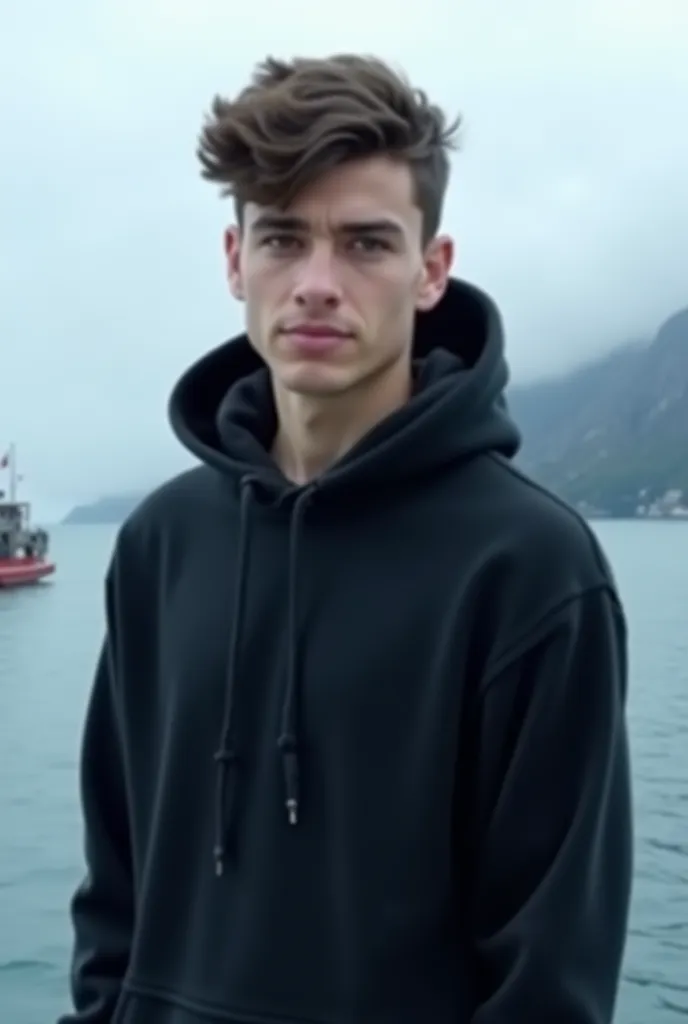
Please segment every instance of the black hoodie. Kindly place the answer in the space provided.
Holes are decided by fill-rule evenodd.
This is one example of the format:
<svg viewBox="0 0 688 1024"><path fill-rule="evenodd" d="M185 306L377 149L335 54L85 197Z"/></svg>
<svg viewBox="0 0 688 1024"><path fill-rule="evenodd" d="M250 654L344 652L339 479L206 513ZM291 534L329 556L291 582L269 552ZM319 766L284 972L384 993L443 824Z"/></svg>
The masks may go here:
<svg viewBox="0 0 688 1024"><path fill-rule="evenodd" d="M88 875L74 897L73 1012L62 1024L603 1024L611 1022L626 930L632 861L629 768L625 719L626 647L624 620L610 572L591 531L575 513L519 473L510 463L520 441L502 398L507 379L499 314L485 294L454 280L438 309L417 319L413 396L323 475L304 487L288 483L267 454L276 426L268 373L244 336L216 350L185 374L170 399L172 428L202 465L162 486L139 507L119 533L107 580L107 635L87 715L81 767Z"/></svg>

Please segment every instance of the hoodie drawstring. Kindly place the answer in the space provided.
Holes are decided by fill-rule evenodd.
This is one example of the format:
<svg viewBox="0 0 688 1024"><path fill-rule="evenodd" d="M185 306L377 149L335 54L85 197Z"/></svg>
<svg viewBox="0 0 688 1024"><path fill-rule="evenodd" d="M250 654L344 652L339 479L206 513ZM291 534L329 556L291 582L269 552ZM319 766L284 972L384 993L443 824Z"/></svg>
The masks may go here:
<svg viewBox="0 0 688 1024"><path fill-rule="evenodd" d="M281 733L277 743L282 756L285 793L285 804L289 823L295 826L298 822L299 806L299 782L298 661L297 578L299 546L305 511L314 492L314 488L306 488L296 500L291 515L289 534L287 653L287 677L283 701L281 721Z"/></svg>
<svg viewBox="0 0 688 1024"><path fill-rule="evenodd" d="M234 722L240 646L244 612L248 562L249 508L257 478L249 475L241 480L240 513L235 605L228 660L228 680L219 745L214 757L216 765L215 812L215 840L213 852L216 876L223 875L226 852L226 840L234 818L239 757L234 742ZM299 781L298 658L297 578L299 547L305 511L315 491L315 486L304 488L295 501L290 515L287 609L287 674L281 714L281 731L277 743L282 760L287 818L291 825L297 825L299 812Z"/></svg>
<svg viewBox="0 0 688 1024"><path fill-rule="evenodd" d="M238 764L238 753L233 744L233 720L239 648L242 626L247 578L249 509L254 478L246 477L241 482L236 595L228 661L228 679L219 747L214 756L216 765L215 814L215 837L214 854L216 875L223 875L226 837L233 815L236 792L236 779Z"/></svg>

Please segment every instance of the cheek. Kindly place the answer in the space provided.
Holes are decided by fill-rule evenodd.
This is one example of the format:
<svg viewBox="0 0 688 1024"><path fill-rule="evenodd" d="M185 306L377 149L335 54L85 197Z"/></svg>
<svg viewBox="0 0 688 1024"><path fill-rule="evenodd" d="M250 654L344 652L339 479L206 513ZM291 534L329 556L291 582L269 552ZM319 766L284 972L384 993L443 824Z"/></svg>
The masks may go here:
<svg viewBox="0 0 688 1024"><path fill-rule="evenodd" d="M408 319L409 311L413 312L418 288L418 274L414 271L410 271L406 268L395 267L380 273L375 280L375 303L380 312L380 317L397 322Z"/></svg>
<svg viewBox="0 0 688 1024"><path fill-rule="evenodd" d="M247 265L244 277L244 289L247 301L253 305L267 311L283 302L285 296L289 296L292 285L291 277L288 266L282 265L274 265L266 266L261 262L257 262L252 265Z"/></svg>
<svg viewBox="0 0 688 1024"><path fill-rule="evenodd" d="M256 348L265 356L270 345L270 341L275 325L285 314L290 302L290 279L284 268L269 268L253 266L244 279L244 294L245 320L248 331Z"/></svg>
<svg viewBox="0 0 688 1024"><path fill-rule="evenodd" d="M389 347L393 349L406 344L406 340L413 332L416 310L416 301L418 286L418 279L415 273L407 272L403 274L387 275L384 282L380 282L380 289L378 295L378 308L379 312L377 320L378 336L386 339Z"/></svg>

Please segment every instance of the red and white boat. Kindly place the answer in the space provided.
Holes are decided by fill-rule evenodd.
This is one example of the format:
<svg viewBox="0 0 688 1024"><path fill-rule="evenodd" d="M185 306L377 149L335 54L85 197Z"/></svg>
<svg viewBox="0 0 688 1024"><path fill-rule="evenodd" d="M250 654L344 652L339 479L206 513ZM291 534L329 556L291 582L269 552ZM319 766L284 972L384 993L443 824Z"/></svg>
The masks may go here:
<svg viewBox="0 0 688 1024"><path fill-rule="evenodd" d="M0 469L9 472L9 492L7 496L0 489L0 589L34 584L55 572L55 564L48 558L49 536L46 530L31 526L30 503L17 501L17 483L16 456L14 444L0 460Z"/></svg>

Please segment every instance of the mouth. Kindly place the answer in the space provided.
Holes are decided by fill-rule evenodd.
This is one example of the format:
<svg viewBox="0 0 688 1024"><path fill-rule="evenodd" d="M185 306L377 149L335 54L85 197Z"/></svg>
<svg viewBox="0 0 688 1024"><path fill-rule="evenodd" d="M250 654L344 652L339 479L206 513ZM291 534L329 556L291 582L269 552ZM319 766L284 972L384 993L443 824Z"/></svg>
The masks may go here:
<svg viewBox="0 0 688 1024"><path fill-rule="evenodd" d="M295 325L282 331L282 335L286 338L290 345L301 351L317 353L330 351L338 347L353 337L352 333L331 325L307 323Z"/></svg>

